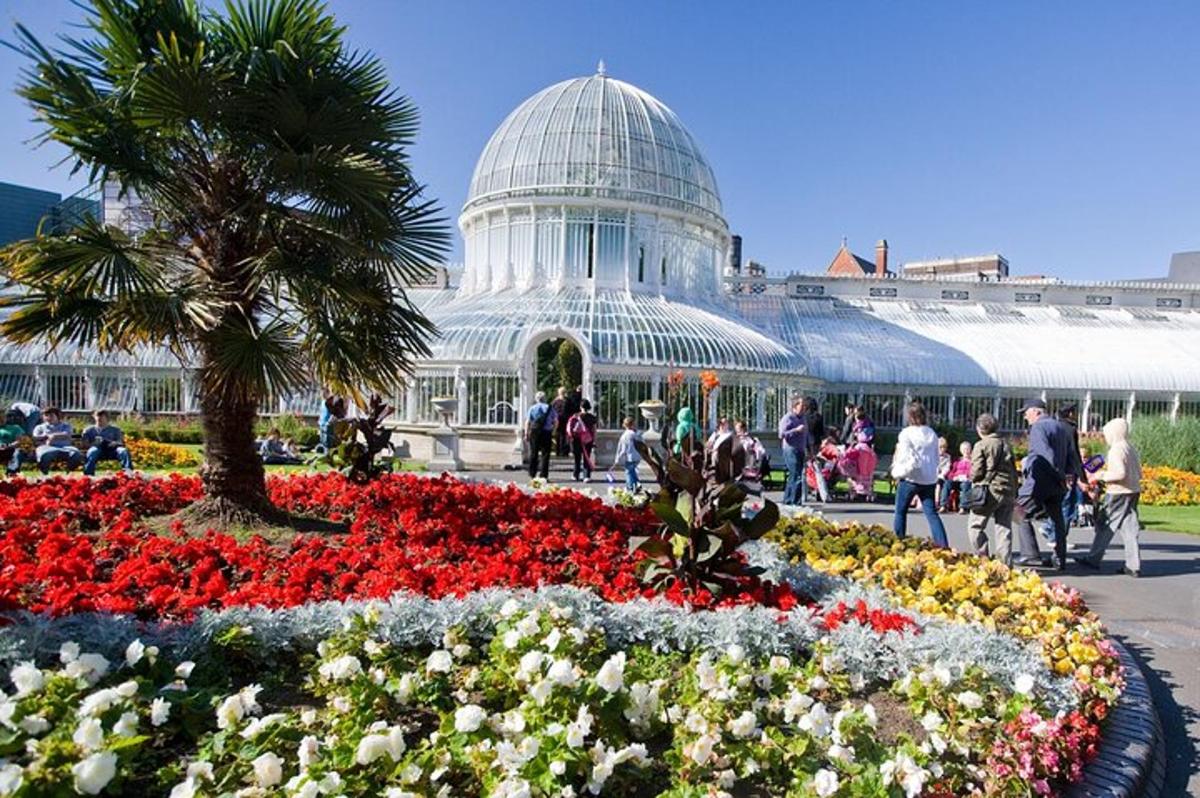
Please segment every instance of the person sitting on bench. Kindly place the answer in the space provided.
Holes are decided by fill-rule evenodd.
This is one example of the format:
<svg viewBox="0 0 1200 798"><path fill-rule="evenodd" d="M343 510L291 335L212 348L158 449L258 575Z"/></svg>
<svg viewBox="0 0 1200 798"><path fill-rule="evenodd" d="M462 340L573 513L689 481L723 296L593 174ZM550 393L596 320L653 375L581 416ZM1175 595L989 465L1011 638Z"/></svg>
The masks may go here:
<svg viewBox="0 0 1200 798"><path fill-rule="evenodd" d="M83 465L83 455L73 444L73 427L62 419L61 411L56 407L47 407L42 412L44 421L35 427L32 434L36 449L37 464L43 474L48 474L52 463L59 461L66 461L68 470L72 470Z"/></svg>
<svg viewBox="0 0 1200 798"><path fill-rule="evenodd" d="M303 460L288 453L287 447L282 439L280 429L272 428L260 447L260 455L264 464L269 465L291 465L302 464Z"/></svg>
<svg viewBox="0 0 1200 798"><path fill-rule="evenodd" d="M133 467L130 453L125 444L122 430L110 424L108 413L104 410L98 410L93 414L94 424L86 428L81 437L86 450L86 458L83 471L85 475L94 475L99 460L117 460L124 471L131 471Z"/></svg>

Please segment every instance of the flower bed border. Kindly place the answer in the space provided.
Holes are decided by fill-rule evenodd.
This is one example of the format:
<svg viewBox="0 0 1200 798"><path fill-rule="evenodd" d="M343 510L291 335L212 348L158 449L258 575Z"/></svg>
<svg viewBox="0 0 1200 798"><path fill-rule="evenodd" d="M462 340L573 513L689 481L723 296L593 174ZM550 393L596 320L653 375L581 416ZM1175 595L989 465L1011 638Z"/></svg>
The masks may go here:
<svg viewBox="0 0 1200 798"><path fill-rule="evenodd" d="M1125 689L1104 725L1099 754L1085 769L1084 779L1063 791L1066 798L1091 798L1096 795L1111 798L1158 798L1162 794L1166 773L1165 739L1160 719L1142 669L1122 644L1111 638L1125 669Z"/></svg>

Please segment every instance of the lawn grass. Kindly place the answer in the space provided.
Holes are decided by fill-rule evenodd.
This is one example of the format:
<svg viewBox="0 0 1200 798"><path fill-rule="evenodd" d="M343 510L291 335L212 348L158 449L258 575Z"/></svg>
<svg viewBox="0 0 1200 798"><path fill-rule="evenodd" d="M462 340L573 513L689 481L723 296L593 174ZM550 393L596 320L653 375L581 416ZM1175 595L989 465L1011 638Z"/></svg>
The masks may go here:
<svg viewBox="0 0 1200 798"><path fill-rule="evenodd" d="M1144 528L1149 530L1178 532L1195 535L1200 535L1200 506L1151 506L1141 505L1138 510L1140 519Z"/></svg>

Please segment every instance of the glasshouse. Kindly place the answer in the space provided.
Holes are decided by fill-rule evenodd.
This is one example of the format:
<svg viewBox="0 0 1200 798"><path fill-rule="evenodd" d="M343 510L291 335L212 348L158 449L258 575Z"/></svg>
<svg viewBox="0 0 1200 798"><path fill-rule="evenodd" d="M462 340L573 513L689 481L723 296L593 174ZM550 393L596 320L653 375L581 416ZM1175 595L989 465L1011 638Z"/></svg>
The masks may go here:
<svg viewBox="0 0 1200 798"><path fill-rule="evenodd" d="M602 65L595 74L554 84L524 101L502 122L480 154L459 220L465 263L439 270L439 280L410 289L410 297L439 328L431 356L409 379L396 378L396 424L409 456L428 459L451 427L458 456L469 465L495 465L520 459L519 423L536 392L575 382L595 405L602 425L601 452L611 447L622 416L651 419L650 399L708 402L706 418L741 418L760 431L773 429L792 395L810 393L834 408L849 400L864 403L881 427L898 426L905 401L920 397L941 422L966 424L982 411L994 412L1007 429L1020 428L1018 407L1030 394L1079 404L1082 423L1093 429L1112 416L1200 414L1200 286L1156 281L1074 284L1046 278L969 280L928 277L745 274L730 266L731 239L714 173L693 136L669 108L639 88L607 75ZM149 414L186 414L196 411L189 369L163 350L100 356L96 352L0 344L0 399L34 399L78 412L98 407ZM316 415L320 402L317 388L302 396L264 398L262 412Z"/></svg>

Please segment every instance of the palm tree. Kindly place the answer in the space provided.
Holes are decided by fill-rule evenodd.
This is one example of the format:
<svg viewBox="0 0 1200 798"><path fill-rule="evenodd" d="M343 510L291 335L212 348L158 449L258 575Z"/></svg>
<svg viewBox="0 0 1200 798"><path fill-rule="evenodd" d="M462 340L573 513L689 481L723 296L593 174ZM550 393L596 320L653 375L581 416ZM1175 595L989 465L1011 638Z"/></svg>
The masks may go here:
<svg viewBox="0 0 1200 798"><path fill-rule="evenodd" d="M447 248L447 225L410 170L407 150L417 130L414 104L391 89L379 59L348 48L343 30L318 0L244 0L227 4L222 14L206 11L194 0L90 0L83 39L63 38L59 49L49 49L18 25L17 46L31 59L18 89L45 128L42 138L66 146L75 171L84 170L93 182L115 183L150 209L142 229L129 232L88 219L64 234L43 234L0 251L3 274L26 290L0 300L11 311L0 325L0 332L19 343L39 340L129 351L145 345L165 345L196 368L205 436L204 499L196 508L197 517L225 521L260 518L268 510L263 469L253 449L253 425L261 397L318 383L357 395L361 389L385 389L425 354L433 327L406 298L404 287L423 277Z"/></svg>

